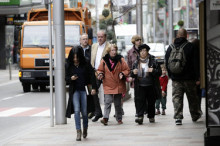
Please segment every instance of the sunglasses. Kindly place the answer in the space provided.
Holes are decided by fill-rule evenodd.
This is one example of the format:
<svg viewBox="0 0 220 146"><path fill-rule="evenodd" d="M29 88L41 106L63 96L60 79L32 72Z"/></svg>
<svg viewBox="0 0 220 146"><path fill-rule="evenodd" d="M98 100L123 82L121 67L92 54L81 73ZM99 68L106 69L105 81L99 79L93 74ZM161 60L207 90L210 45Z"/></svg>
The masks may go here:
<svg viewBox="0 0 220 146"><path fill-rule="evenodd" d="M136 41L141 41L143 39L136 39Z"/></svg>

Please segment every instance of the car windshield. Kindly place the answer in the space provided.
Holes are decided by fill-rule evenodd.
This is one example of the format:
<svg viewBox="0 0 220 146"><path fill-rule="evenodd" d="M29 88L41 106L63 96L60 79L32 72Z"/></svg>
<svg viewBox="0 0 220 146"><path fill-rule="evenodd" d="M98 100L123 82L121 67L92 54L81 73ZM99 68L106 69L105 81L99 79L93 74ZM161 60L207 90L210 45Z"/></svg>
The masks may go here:
<svg viewBox="0 0 220 146"><path fill-rule="evenodd" d="M23 47L48 47L48 42L49 44L48 37L48 26L46 25L42 26L25 26L24 28L23 43ZM80 34L80 27L77 25L65 25L65 45L68 46L72 46L77 45L79 44ZM54 45L54 41L53 39L53 43Z"/></svg>
<svg viewBox="0 0 220 146"><path fill-rule="evenodd" d="M154 44L155 43L150 44L151 43L147 44L150 48L150 52L164 52L164 46L165 45L156 43Z"/></svg>

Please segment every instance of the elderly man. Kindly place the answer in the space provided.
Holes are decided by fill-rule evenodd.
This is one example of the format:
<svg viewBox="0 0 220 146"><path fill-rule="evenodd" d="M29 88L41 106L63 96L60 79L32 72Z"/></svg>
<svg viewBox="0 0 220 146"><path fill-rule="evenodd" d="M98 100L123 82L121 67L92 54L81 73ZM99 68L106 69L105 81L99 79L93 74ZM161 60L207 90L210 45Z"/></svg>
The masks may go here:
<svg viewBox="0 0 220 146"><path fill-rule="evenodd" d="M196 92L196 84L199 84L199 68L198 70L199 65L197 57L198 57L198 54L196 54L196 49L195 49L193 44L187 41L187 31L182 28L178 30L177 37L174 41L174 44L173 44L169 46L165 56L165 62L169 77L172 79L172 93L173 99L172 99L174 107L174 119L176 119L176 125L182 125L183 113L183 100L184 94L185 92L188 100L190 113L192 118L192 121L196 122L201 116L202 113L199 106L199 99ZM183 59L185 63L186 64L177 69L170 65L173 63L170 58L174 58L172 57L174 53L173 51L178 50L181 52L181 48L183 49L182 54L186 57L182 57L182 61ZM176 72L174 72L174 69L176 69Z"/></svg>
<svg viewBox="0 0 220 146"><path fill-rule="evenodd" d="M91 47L92 46L88 45L88 34L85 33L81 35L80 40L80 44L84 51L84 56L85 56L87 60L89 60L90 63L91 57Z"/></svg>
<svg viewBox="0 0 220 146"><path fill-rule="evenodd" d="M97 35L98 41L99 42L92 45L91 56L91 63L92 65L95 69L96 70L98 69L100 62L103 56L107 54L107 49L110 44L110 43L106 41L106 34L105 30L102 30L98 31ZM95 122L99 120L98 119L103 117L102 112L100 105L99 99L98 95L94 95L93 98L94 98L95 108L95 118L91 121ZM101 83L98 79L97 81L97 87L99 88L101 84Z"/></svg>

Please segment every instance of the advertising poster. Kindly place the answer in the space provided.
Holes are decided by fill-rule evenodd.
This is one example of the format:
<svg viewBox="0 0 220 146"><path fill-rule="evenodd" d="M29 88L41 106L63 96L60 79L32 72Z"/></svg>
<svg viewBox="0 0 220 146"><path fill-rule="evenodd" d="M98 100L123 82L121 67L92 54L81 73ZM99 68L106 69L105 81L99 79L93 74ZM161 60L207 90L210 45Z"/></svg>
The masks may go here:
<svg viewBox="0 0 220 146"><path fill-rule="evenodd" d="M218 0L212 0L210 1L206 1L206 6L207 4L206 11L206 31L207 35L206 40L206 70L207 72L206 79L207 105L207 126L210 127L219 127L220 125L220 30L220 9L217 8L220 7L216 5L215 8L213 4L220 4Z"/></svg>

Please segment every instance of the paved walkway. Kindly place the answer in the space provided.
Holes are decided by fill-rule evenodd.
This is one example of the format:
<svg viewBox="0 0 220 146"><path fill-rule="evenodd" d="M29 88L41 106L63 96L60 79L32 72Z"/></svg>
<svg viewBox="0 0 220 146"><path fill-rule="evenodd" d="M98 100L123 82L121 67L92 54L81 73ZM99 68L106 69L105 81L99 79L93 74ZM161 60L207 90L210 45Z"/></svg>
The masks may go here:
<svg viewBox="0 0 220 146"><path fill-rule="evenodd" d="M155 117L156 123L149 123L148 119L145 117L143 125L139 125L134 122L135 118L134 116L135 112L133 97L124 103L124 108L125 114L123 118L124 124L118 125L113 116L114 112L114 108L112 105L112 112L110 117L109 126L103 126L100 122L95 122L89 121L88 137L79 142L75 142L76 134L74 122L74 118L70 119L67 119L67 124L61 125L55 125L54 127L50 127L50 119L48 116L47 119L48 119L46 123L42 123L41 126L37 126L33 125L33 129L29 129L28 132L23 133L17 136L5 145L8 146L14 146L21 145L28 146L32 145L43 146L49 145L58 146L73 146L71 145L100 146L108 145L115 146L180 146L184 146L188 145L193 146L204 146L204 134L206 130L205 125L205 99L202 100L202 109L204 114L197 123L192 122L189 112L188 105L186 98L185 97L184 110L184 114L183 125L177 127L173 118L173 108L171 96L172 91L171 86L171 81L169 81L168 88L168 97L166 115L159 115ZM18 70L12 67L12 80L9 80L9 70L0 70L0 87L5 84L12 82L19 82L18 77ZM103 110L103 104L102 107Z"/></svg>
<svg viewBox="0 0 220 146"><path fill-rule="evenodd" d="M7 65L7 69L3 70L4 69L0 69L0 86L6 84L10 83L11 82L19 82L18 73L19 67L18 69L17 64L13 64L11 67L11 74L8 68L8 67ZM11 80L10 78L11 75Z"/></svg>
<svg viewBox="0 0 220 146"><path fill-rule="evenodd" d="M79 142L75 141L76 135L75 127L74 122L74 118L67 120L67 124L61 125L55 125L54 127L50 127L50 118L48 118L48 122L43 124L39 127L34 127L27 133L23 133L23 134L7 143L6 146L25 145L29 146L32 145L42 146L46 145L67 146L77 145L94 146L104 146L108 145L115 146L177 146L184 146L188 145L193 146L204 146L204 139L203 135L206 130L205 125L205 116L203 115L197 123L192 122L189 112L187 102L185 97L184 118L182 126L176 126L173 117L173 107L171 97L171 82L169 82L169 90L167 108L165 116L161 115L156 116L156 123L149 123L148 119L145 117L143 125L139 125L134 122L135 118L134 116L135 112L133 97L124 103L124 107L125 115L123 119L124 124L118 125L113 116L114 112L114 108L113 107L108 126L103 126L100 122L95 122L89 121L88 137ZM202 105L202 109L204 113L205 110L205 102L203 98Z"/></svg>

